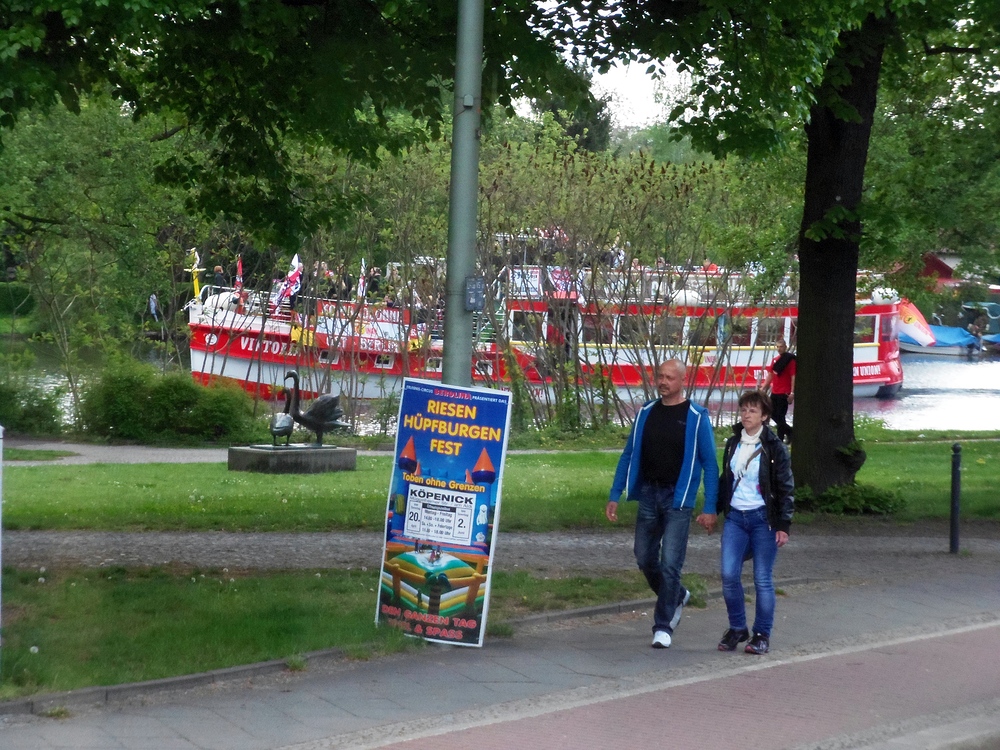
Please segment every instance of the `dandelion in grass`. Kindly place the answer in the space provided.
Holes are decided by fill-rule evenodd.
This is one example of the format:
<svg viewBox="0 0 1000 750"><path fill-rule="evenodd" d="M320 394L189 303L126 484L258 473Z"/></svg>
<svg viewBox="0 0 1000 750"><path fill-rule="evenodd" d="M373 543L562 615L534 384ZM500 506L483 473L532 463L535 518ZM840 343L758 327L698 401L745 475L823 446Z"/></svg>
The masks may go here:
<svg viewBox="0 0 1000 750"><path fill-rule="evenodd" d="M39 648L36 646L31 646L29 649L30 653L35 654L39 653Z"/></svg>

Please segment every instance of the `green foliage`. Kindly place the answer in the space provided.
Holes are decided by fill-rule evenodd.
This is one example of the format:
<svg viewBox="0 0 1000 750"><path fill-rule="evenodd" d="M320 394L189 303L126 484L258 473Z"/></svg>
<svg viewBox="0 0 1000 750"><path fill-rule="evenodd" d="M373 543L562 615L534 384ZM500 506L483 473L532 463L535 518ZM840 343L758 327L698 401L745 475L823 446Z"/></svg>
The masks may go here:
<svg viewBox="0 0 1000 750"><path fill-rule="evenodd" d="M191 411L191 428L193 436L204 439L223 441L241 441L254 434L252 426L252 401L244 391L234 384L218 383L207 388L199 387L199 395Z"/></svg>
<svg viewBox="0 0 1000 750"><path fill-rule="evenodd" d="M47 108L60 98L70 110L79 110L84 93L108 83L135 117L162 117L161 130L166 137L179 130L207 145L198 152L169 154L160 162L159 175L188 190L189 205L214 218L220 212L254 226L292 247L346 209L339 180L301 167L301 148L331 148L358 161L375 162L381 149L394 153L440 133L448 115L455 54L456 5L422 0L307 2L214 3L196 0L98 4L28 3L6 8L0 34L0 56L11 71L0 94L0 127L9 128L32 107ZM485 15L483 97L508 107L515 96L579 89L579 78L570 73L556 41L546 33L546 10L520 0L501 0ZM395 111L410 113L406 122L393 116Z"/></svg>
<svg viewBox="0 0 1000 750"><path fill-rule="evenodd" d="M34 435L58 435L62 430L62 418L59 404L62 393L58 390L46 390L39 384L22 379L8 379L4 382L0 382L0 424L9 432Z"/></svg>
<svg viewBox="0 0 1000 750"><path fill-rule="evenodd" d="M906 508L906 501L899 492L863 483L857 483L849 485L834 486L815 496L808 487L796 488L796 507L804 511L809 511L841 515L891 515Z"/></svg>
<svg viewBox="0 0 1000 750"><path fill-rule="evenodd" d="M0 283L0 315L11 315L15 314L21 316L27 315L35 310L35 302L28 285L20 282Z"/></svg>
<svg viewBox="0 0 1000 750"><path fill-rule="evenodd" d="M252 403L246 394L233 386L214 386L206 388L194 383L189 375L180 373L159 375L152 367L119 358L87 387L82 412L83 428L90 434L113 439L151 443L238 439L252 431Z"/></svg>

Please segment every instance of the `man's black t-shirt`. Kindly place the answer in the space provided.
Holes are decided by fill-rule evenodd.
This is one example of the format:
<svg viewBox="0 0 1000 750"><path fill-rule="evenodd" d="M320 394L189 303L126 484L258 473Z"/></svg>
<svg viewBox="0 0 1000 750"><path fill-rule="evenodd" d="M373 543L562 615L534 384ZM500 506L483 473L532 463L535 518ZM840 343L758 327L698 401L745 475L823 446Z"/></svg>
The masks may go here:
<svg viewBox="0 0 1000 750"><path fill-rule="evenodd" d="M686 424L690 403L686 400L679 404L668 406L659 401L651 408L644 426L641 449L641 460L642 480L658 486L673 486L677 484L684 458Z"/></svg>

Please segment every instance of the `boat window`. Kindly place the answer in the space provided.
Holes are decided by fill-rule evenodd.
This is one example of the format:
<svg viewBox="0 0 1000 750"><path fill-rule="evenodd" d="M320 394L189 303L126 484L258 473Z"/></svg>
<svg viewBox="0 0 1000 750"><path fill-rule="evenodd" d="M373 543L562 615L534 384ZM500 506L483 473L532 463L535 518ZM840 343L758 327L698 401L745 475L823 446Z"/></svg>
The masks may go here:
<svg viewBox="0 0 1000 750"><path fill-rule="evenodd" d="M610 316L598 314L596 315L591 314L583 316L583 328L582 343L611 344L613 336L613 320Z"/></svg>
<svg viewBox="0 0 1000 750"><path fill-rule="evenodd" d="M677 347L681 345L683 341L683 332L685 317L672 316L668 314L663 314L657 320L655 333L658 345L672 347Z"/></svg>
<svg viewBox="0 0 1000 750"><path fill-rule="evenodd" d="M321 362L335 364L339 363L340 359L340 349L324 349L319 351L319 358Z"/></svg>
<svg viewBox="0 0 1000 750"><path fill-rule="evenodd" d="M529 311L511 311L511 340L537 342L541 340L542 336L542 319L540 314Z"/></svg>
<svg viewBox="0 0 1000 750"><path fill-rule="evenodd" d="M441 357L430 357L426 359L424 369L428 372L434 372L438 373L443 371L443 361Z"/></svg>
<svg viewBox="0 0 1000 750"><path fill-rule="evenodd" d="M898 318L894 315L884 314L880 316L880 341L891 341L898 338L898 333L897 324Z"/></svg>
<svg viewBox="0 0 1000 750"><path fill-rule="evenodd" d="M393 355L381 354L376 356L374 362L374 366L379 369L390 369L393 367L394 359Z"/></svg>
<svg viewBox="0 0 1000 750"><path fill-rule="evenodd" d="M860 315L855 317L854 336L854 343L873 343L875 331L875 316L871 315Z"/></svg>
<svg viewBox="0 0 1000 750"><path fill-rule="evenodd" d="M751 320L743 316L736 316L728 319L729 330L727 332L727 338L731 346L749 346L751 342Z"/></svg>
<svg viewBox="0 0 1000 750"><path fill-rule="evenodd" d="M717 341L718 319L713 316L704 316L699 318L692 318L689 326L688 335L688 345L695 347L708 347L717 345Z"/></svg>
<svg viewBox="0 0 1000 750"><path fill-rule="evenodd" d="M618 342L622 345L628 345L644 347L649 344L649 322L646 316L642 315L624 315L619 318Z"/></svg>
<svg viewBox="0 0 1000 750"><path fill-rule="evenodd" d="M777 341L784 338L784 330L785 318L769 318L765 317L758 320L757 335L756 342L757 346L769 346L773 347Z"/></svg>

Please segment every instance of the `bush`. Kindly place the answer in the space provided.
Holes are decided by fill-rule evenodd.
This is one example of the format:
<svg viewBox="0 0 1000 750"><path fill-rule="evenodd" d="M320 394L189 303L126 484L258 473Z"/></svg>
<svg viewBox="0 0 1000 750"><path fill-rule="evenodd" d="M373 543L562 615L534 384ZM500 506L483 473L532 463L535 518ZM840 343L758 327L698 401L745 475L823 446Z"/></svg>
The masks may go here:
<svg viewBox="0 0 1000 750"><path fill-rule="evenodd" d="M148 409L149 421L154 427L159 438L171 440L181 436L190 436L201 437L203 432L194 413L196 405L202 397L201 393L204 389L195 382L188 373L171 373L158 378L152 383L148 396Z"/></svg>
<svg viewBox="0 0 1000 750"><path fill-rule="evenodd" d="M31 296L29 287L25 284L17 282L0 283L0 315L9 315L16 314L22 316L30 314L35 308L34 298Z"/></svg>
<svg viewBox="0 0 1000 750"><path fill-rule="evenodd" d="M62 421L59 403L62 391L46 391L40 386L29 383L17 383L10 381L5 383L0 383L0 425L11 432L25 434L56 435L62 432Z"/></svg>
<svg viewBox="0 0 1000 750"><path fill-rule="evenodd" d="M253 432L252 403L248 395L235 386L200 386L186 373L173 373L161 376L152 367L129 361L119 361L108 367L88 389L84 397L83 420L85 430L98 436L148 443L187 443L206 440L239 439Z"/></svg>
<svg viewBox="0 0 1000 750"><path fill-rule="evenodd" d="M156 372L152 367L127 360L116 360L108 366L96 380L90 383L83 397L82 418L84 429L96 435L126 440L145 441L153 434L148 412L149 398Z"/></svg>
<svg viewBox="0 0 1000 750"><path fill-rule="evenodd" d="M797 508L802 510L845 515L889 515L904 509L906 502L901 494L895 491L860 483L848 485L833 486L817 496L807 487L797 488L795 495Z"/></svg>
<svg viewBox="0 0 1000 750"><path fill-rule="evenodd" d="M206 388L198 385L200 396L191 413L192 422L198 426L200 438L215 440L240 440L249 439L254 433L252 401L248 394L235 385L217 384Z"/></svg>

